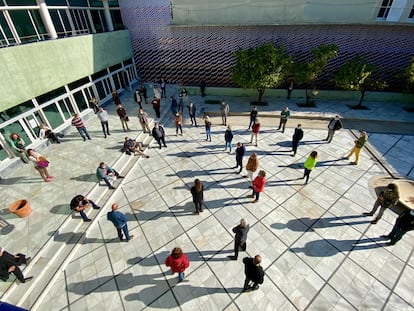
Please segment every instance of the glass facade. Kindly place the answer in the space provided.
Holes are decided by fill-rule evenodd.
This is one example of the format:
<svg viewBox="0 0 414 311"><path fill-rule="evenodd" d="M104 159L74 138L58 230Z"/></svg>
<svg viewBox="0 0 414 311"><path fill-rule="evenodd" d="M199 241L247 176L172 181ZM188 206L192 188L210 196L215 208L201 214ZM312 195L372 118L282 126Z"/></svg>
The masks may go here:
<svg viewBox="0 0 414 311"><path fill-rule="evenodd" d="M46 12L41 12L36 0L0 0L0 47L4 47L18 44L44 40L51 38L60 38L72 36L105 32L111 29L118 30L124 29L118 1L108 1L110 21L105 18L105 9L101 0L46 0L47 9ZM41 14L49 15L53 24L47 28L44 24L44 19ZM51 27L54 28L55 34L52 30L50 34L45 30Z"/></svg>
<svg viewBox="0 0 414 311"><path fill-rule="evenodd" d="M94 97L100 102L104 102L111 99L111 93L114 88L118 90L126 88L134 82L137 78L133 60L128 58L128 60L96 73L73 82L8 109L4 111L0 112L0 162L14 156L10 148L10 141L9 137L11 133L16 133L20 135L28 146L34 143L38 140L39 126L43 122L53 129L57 129L68 126L74 113L81 113L91 108L89 101Z"/></svg>

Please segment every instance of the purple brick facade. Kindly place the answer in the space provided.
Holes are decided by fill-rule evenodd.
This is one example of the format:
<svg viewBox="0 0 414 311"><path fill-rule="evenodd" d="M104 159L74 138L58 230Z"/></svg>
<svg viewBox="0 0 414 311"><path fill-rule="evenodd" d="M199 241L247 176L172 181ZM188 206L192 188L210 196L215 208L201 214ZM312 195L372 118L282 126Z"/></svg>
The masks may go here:
<svg viewBox="0 0 414 311"><path fill-rule="evenodd" d="M414 27L393 25L386 26L382 25L323 25L259 26L172 26L170 0L138 0L136 1L120 1L121 11L125 25L130 29L137 70L142 79L147 81L162 77L173 82L182 79L186 85L198 85L202 78L210 86L235 86L231 77L231 69L234 64L233 51L253 47L265 42L272 42L277 46L284 46L287 53L293 55L296 61L302 61L311 57L311 49L320 45L335 43L339 48L339 56L328 65L325 72L318 81L318 88L333 88L332 77L344 61L358 54L364 54L368 61L377 65L377 78L387 81L390 85L390 90L401 90L402 81L398 74L407 66L410 59L414 54Z"/></svg>

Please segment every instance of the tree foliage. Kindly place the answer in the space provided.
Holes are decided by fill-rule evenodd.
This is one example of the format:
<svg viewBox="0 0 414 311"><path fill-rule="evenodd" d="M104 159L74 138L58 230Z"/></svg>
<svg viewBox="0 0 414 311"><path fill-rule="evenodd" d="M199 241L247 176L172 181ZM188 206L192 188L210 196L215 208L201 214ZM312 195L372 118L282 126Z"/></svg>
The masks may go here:
<svg viewBox="0 0 414 311"><path fill-rule="evenodd" d="M286 55L284 47L278 49L271 43L266 43L254 48L243 50L239 50L234 53L236 63L232 71L233 80L241 87L245 89L254 89L258 91L258 102L262 102L262 97L266 89L271 88L277 88L283 80L286 73L286 67L291 61L291 57Z"/></svg>
<svg viewBox="0 0 414 311"><path fill-rule="evenodd" d="M337 45L333 44L329 44L327 45L323 44L316 48L312 49L313 60L308 62L299 62L294 65L294 79L297 84L303 84L305 88L306 104L309 104L309 100L312 93L312 91L308 91L315 89L315 81L320 74L322 73L328 62L337 56L339 49Z"/></svg>
<svg viewBox="0 0 414 311"><path fill-rule="evenodd" d="M347 62L343 65L335 76L335 82L337 86L346 90L355 90L361 92L361 96L359 101L358 106L361 107L365 96L368 90L378 90L382 89L387 86L385 82L376 81L372 77L373 73L376 67L374 64L368 64L364 56L358 55L351 60Z"/></svg>
<svg viewBox="0 0 414 311"><path fill-rule="evenodd" d="M405 76L408 86L409 90L410 89L414 88L414 55L410 60L408 67L405 70Z"/></svg>

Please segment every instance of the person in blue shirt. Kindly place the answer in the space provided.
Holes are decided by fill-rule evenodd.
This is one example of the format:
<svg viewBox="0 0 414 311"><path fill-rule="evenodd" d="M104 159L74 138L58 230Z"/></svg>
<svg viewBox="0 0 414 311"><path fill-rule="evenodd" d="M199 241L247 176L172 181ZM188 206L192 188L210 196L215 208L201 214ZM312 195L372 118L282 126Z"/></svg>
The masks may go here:
<svg viewBox="0 0 414 311"><path fill-rule="evenodd" d="M127 223L127 219L125 215L122 212L118 211L119 206L117 203L113 203L111 207L112 211L107 213L107 219L112 222L117 230L118 236L121 241L125 240L124 239L124 235L125 235L125 239L127 242L132 239L135 235L129 235L129 232Z"/></svg>

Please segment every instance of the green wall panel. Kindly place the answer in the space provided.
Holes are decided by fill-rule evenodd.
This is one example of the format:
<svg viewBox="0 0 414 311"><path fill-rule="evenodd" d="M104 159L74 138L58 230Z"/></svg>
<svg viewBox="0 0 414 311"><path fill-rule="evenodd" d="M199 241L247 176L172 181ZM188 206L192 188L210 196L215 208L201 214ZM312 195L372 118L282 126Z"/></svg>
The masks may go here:
<svg viewBox="0 0 414 311"><path fill-rule="evenodd" d="M2 96L0 100L0 111L4 110L42 94L89 75L133 57L130 38L128 30L112 32L39 42L0 49L0 92Z"/></svg>

